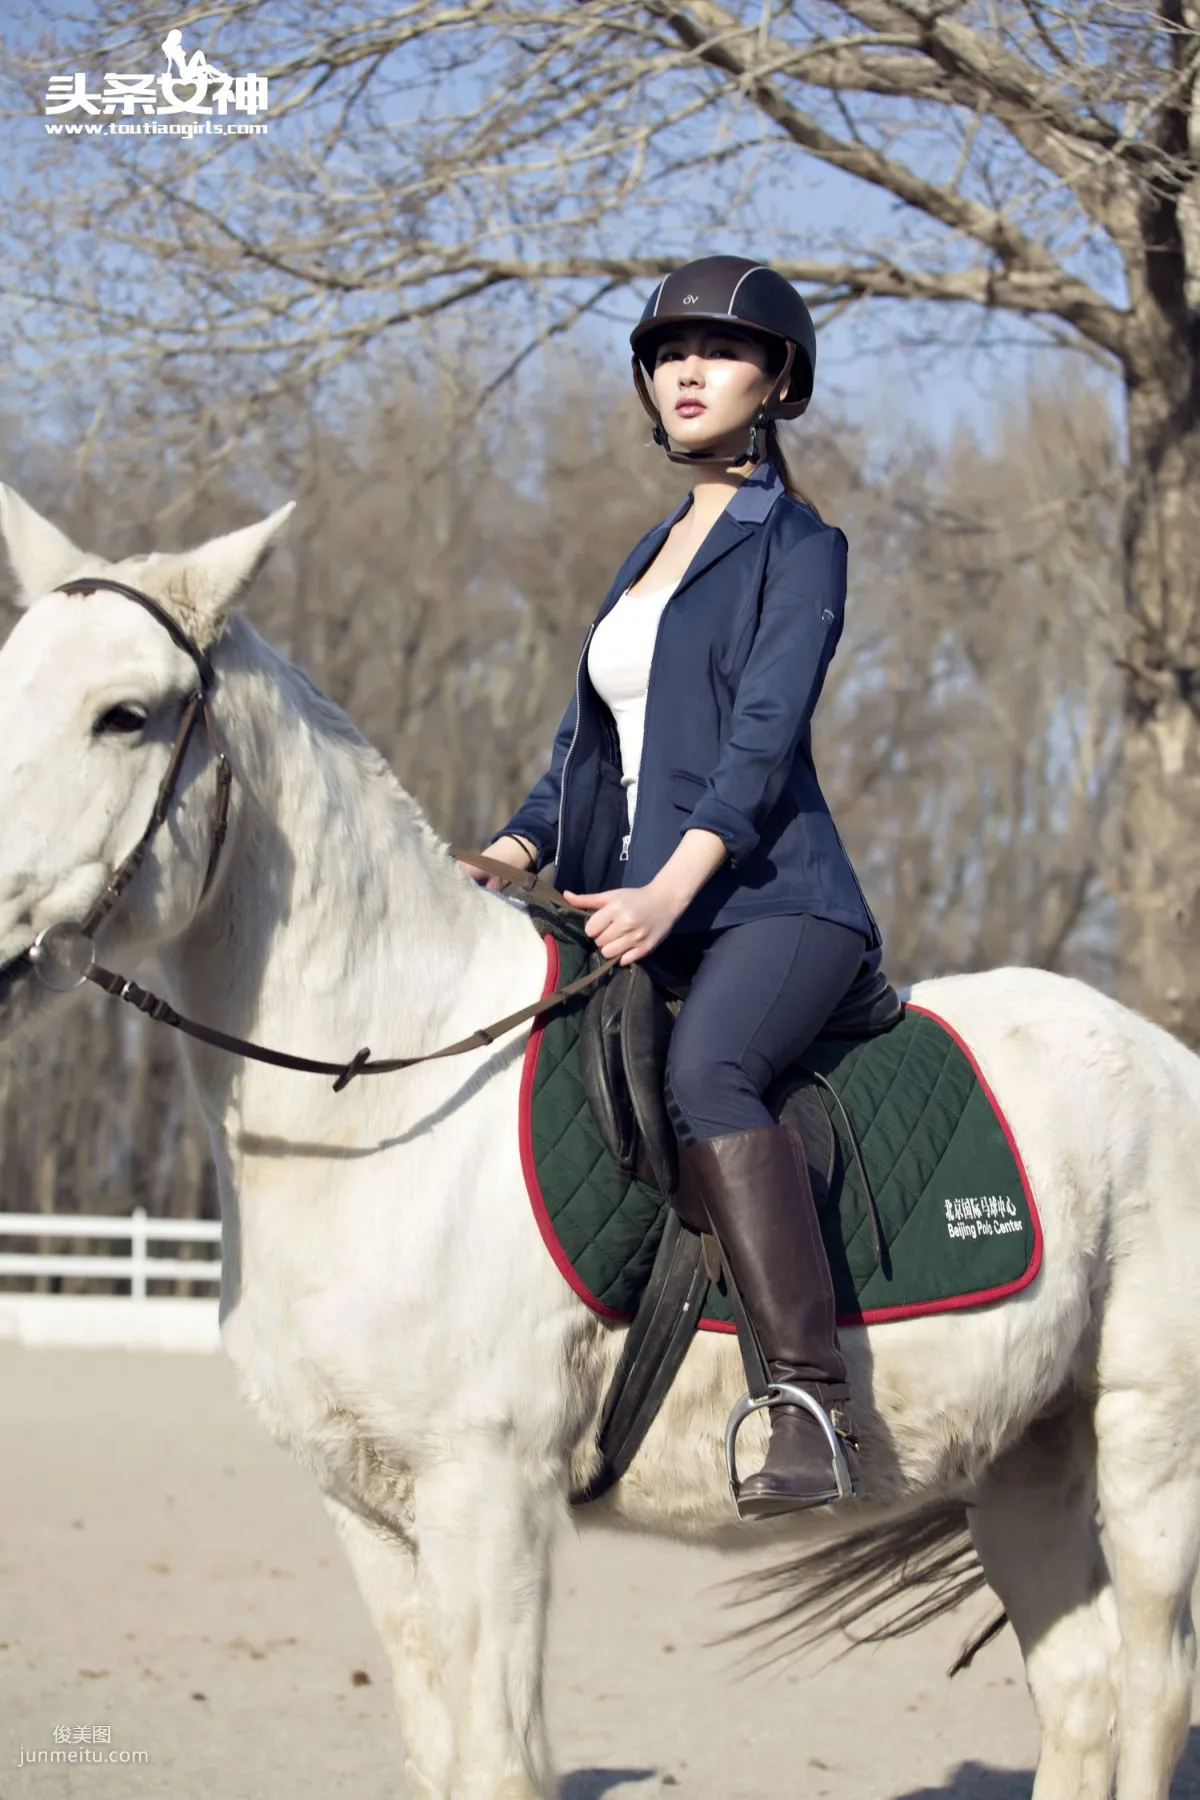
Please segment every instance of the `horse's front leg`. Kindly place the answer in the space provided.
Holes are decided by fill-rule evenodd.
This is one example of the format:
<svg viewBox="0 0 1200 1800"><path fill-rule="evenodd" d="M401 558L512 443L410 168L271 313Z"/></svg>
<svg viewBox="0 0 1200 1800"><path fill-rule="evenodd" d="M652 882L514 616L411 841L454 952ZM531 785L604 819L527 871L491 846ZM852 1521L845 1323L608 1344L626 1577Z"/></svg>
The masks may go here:
<svg viewBox="0 0 1200 1800"><path fill-rule="evenodd" d="M407 1539L381 1532L334 1501L326 1500L389 1658L406 1751L406 1773L415 1797L433 1800L549 1800L555 1790L544 1720L543 1671L551 1543L563 1506L557 1487L534 1488L508 1455L481 1453L476 1459L441 1463L418 1478L411 1491L412 1529Z"/></svg>
<svg viewBox="0 0 1200 1800"><path fill-rule="evenodd" d="M415 1547L404 1537L367 1521L328 1493L323 1500L348 1557L359 1588L388 1657L406 1756L405 1775L414 1800L444 1800L449 1793L453 1754L453 1722L445 1694L442 1645L435 1620L427 1617L427 1597L421 1593Z"/></svg>

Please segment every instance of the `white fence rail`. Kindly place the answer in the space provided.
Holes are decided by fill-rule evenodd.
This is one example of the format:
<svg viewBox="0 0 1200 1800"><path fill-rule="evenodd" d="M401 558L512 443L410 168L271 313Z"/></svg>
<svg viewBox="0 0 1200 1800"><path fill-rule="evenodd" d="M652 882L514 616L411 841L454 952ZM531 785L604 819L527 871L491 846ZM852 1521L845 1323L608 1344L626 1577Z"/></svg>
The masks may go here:
<svg viewBox="0 0 1200 1800"><path fill-rule="evenodd" d="M150 1255L151 1243L207 1243L220 1246L221 1225L218 1221L150 1218L140 1206L128 1216L0 1213L0 1238L124 1239L130 1243L129 1255L63 1254L32 1249L0 1253L0 1276L67 1276L128 1281L130 1293L114 1295L33 1293L0 1291L0 1339L35 1344L215 1351L219 1346L217 1297L195 1299L149 1295L150 1280L179 1278L220 1287L220 1255L195 1259Z"/></svg>

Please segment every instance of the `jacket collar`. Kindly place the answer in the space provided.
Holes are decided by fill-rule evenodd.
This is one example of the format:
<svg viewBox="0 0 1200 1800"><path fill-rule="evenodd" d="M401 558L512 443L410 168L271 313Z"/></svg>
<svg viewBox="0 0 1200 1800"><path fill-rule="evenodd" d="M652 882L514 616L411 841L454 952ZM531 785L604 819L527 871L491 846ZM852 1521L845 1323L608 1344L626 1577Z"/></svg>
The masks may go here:
<svg viewBox="0 0 1200 1800"><path fill-rule="evenodd" d="M724 515L750 523L760 523L765 520L778 499L786 491L776 465L768 459L760 464L744 481L725 509Z"/></svg>
<svg viewBox="0 0 1200 1800"><path fill-rule="evenodd" d="M785 490L777 469L770 460L763 460L742 483L717 518L679 582L675 592L679 592L750 534L754 526L762 523ZM690 491L671 514L648 532L622 565L596 620L602 618L626 587L633 585L655 557L670 528L690 509L694 499Z"/></svg>
<svg viewBox="0 0 1200 1800"><path fill-rule="evenodd" d="M754 526L762 524L785 489L775 465L768 460L759 464L733 495L715 521L680 580L676 593L694 580L749 535ZM692 504L691 493L661 529L662 535ZM657 530L654 534L654 554L662 540ZM651 559L647 556L643 568Z"/></svg>
<svg viewBox="0 0 1200 1800"><path fill-rule="evenodd" d="M724 519L751 524L763 522L785 489L777 467L771 460L765 459L743 481L719 516L717 525ZM693 497L690 491L672 514L654 530L669 529L692 505Z"/></svg>

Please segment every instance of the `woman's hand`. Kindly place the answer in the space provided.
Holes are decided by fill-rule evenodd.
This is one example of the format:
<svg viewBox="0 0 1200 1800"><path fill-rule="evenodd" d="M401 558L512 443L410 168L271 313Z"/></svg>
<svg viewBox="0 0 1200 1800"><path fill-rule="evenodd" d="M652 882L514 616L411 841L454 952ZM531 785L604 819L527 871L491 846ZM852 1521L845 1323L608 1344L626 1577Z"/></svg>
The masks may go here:
<svg viewBox="0 0 1200 1800"><path fill-rule="evenodd" d="M647 955L665 938L684 909L678 898L652 882L643 887L624 887L593 894L579 894L563 889L563 897L571 904L594 912L585 927L586 934L595 940L602 953L611 960L619 959L621 965L633 963Z"/></svg>
<svg viewBox="0 0 1200 1800"><path fill-rule="evenodd" d="M496 860L511 865L515 870L522 871L531 868L534 860L533 853L523 840L504 834L482 853ZM465 862L460 858L456 858L457 865L475 882L491 892L502 892L508 884L500 877L488 874L474 865Z"/></svg>

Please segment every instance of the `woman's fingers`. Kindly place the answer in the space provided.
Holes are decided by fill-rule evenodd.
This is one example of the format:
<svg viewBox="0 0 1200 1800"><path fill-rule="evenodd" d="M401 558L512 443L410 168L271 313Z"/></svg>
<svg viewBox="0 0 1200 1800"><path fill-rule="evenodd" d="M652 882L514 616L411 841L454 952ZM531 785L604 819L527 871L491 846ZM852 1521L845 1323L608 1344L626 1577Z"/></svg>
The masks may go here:
<svg viewBox="0 0 1200 1800"><path fill-rule="evenodd" d="M628 951L639 948L641 941L641 934L624 931L611 936L599 945L603 953L612 960Z"/></svg>
<svg viewBox="0 0 1200 1800"><path fill-rule="evenodd" d="M496 878L488 875L476 865L466 862L459 858L454 858L458 866L475 882L489 883Z"/></svg>

